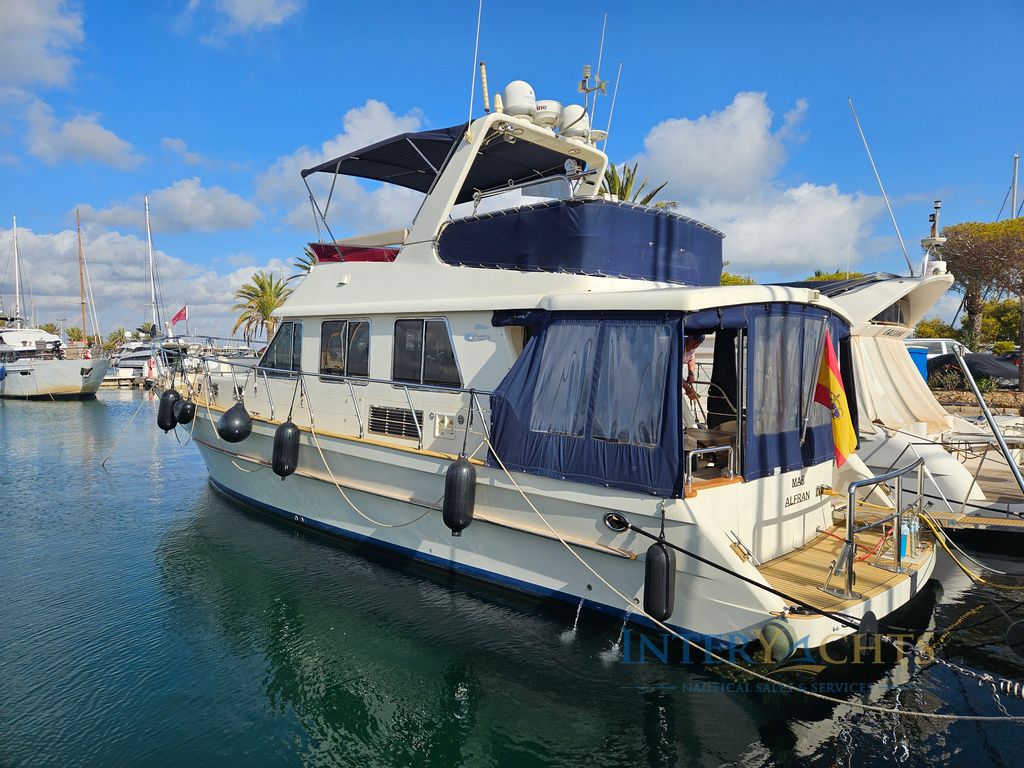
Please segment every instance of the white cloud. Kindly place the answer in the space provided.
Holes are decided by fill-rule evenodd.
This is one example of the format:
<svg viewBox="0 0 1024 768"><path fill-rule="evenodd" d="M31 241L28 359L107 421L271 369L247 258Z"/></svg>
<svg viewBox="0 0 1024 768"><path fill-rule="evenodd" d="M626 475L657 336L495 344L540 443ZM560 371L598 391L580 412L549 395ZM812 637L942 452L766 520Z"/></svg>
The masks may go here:
<svg viewBox="0 0 1024 768"><path fill-rule="evenodd" d="M179 155L187 165L200 165L206 162L202 155L198 153L188 151L186 142L181 139L173 139L165 137L161 141L162 146L165 150Z"/></svg>
<svg viewBox="0 0 1024 768"><path fill-rule="evenodd" d="M190 0L187 11L190 16L208 4L220 16L226 17L213 32L207 41L212 41L229 35L255 32L267 27L279 26L301 10L303 6L302 0L211 0Z"/></svg>
<svg viewBox="0 0 1024 768"><path fill-rule="evenodd" d="M48 86L62 86L68 82L76 61L65 52L84 41L82 15L69 9L66 0L3 0L0 4L0 85L41 83Z"/></svg>
<svg viewBox="0 0 1024 768"><path fill-rule="evenodd" d="M710 224L726 233L723 249L731 272L752 275L761 280L798 279L812 274L815 269L829 271L846 266L848 256L854 269L868 245L869 223L881 211L881 199L864 195L843 193L834 185L823 186L808 182L792 188L781 182L778 176L788 161L787 145L805 140L799 129L809 105L802 98L784 116L782 125L772 132L773 115L763 93L739 93L727 108L696 119L669 119L655 126L644 140L645 151L627 162L638 163L638 177L651 176L650 186L668 182L659 198L681 201L678 211Z"/></svg>
<svg viewBox="0 0 1024 768"><path fill-rule="evenodd" d="M81 164L89 160L123 170L131 169L143 162L144 158L133 152L133 146L99 124L97 116L79 114L69 121L59 125L50 107L41 101L36 100L25 109L28 125L27 139L29 152L53 167L67 159Z"/></svg>
<svg viewBox="0 0 1024 768"><path fill-rule="evenodd" d="M118 326L132 330L150 318L150 295L145 238L111 231L90 221L83 229L84 251L101 331L105 336ZM230 308L235 303L234 294L258 270L289 274L295 269L277 258L265 264L254 264L250 258L247 265L223 276L207 268L169 255L157 249L154 254L158 265L158 283L165 313L172 314L188 302L190 310L190 327L201 334L227 337L236 319ZM30 304L22 313L37 323L60 322L62 317L66 328L81 326L81 313L77 237L73 228L53 234L39 234L19 225L18 240ZM0 252L11 253L12 230L0 228ZM13 309L13 283L3 285L4 307ZM185 333L179 323L175 331Z"/></svg>
<svg viewBox="0 0 1024 768"><path fill-rule="evenodd" d="M301 179L301 170L401 133L418 130L422 124L419 110L399 117L383 103L369 99L364 106L348 110L343 119L343 131L325 142L319 148L301 147L292 154L280 158L256 180L257 197L263 202L286 209L283 219L288 226L298 230L309 230L313 225L307 191ZM341 238L344 229L365 232L407 226L423 195L402 188L386 186L370 192L350 177L340 177L335 185L328 219L335 234ZM326 173L307 178L322 206L332 181Z"/></svg>
<svg viewBox="0 0 1024 768"><path fill-rule="evenodd" d="M199 177L176 181L172 186L149 193L151 225L154 231L180 233L194 231L215 232L247 229L264 216L258 206L218 186L204 188ZM80 206L90 220L109 226L126 226L139 227L142 221L144 204L142 198L126 205L114 205L98 211L87 205Z"/></svg>

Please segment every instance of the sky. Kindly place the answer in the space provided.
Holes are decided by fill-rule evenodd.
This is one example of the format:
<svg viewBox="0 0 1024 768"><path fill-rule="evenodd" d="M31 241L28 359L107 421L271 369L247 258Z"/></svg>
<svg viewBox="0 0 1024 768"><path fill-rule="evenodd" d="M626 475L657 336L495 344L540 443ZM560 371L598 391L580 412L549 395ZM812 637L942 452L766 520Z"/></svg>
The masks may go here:
<svg viewBox="0 0 1024 768"><path fill-rule="evenodd" d="M295 275L294 261L317 233L300 170L402 132L454 125L484 114L477 62L485 60L491 96L513 80L527 80L540 98L579 104L576 86L587 63L609 86L593 107L592 126L610 131L605 148L612 162L631 164L685 214L723 231L727 269L762 282L800 280L819 270L908 273L908 266L851 110L852 101L911 261L917 270L934 200L942 200L941 224L1009 218L1013 160L1024 138L1024 59L1021 55L1024 4L1018 0L903 2L822 3L805 0L590 4L484 1L357 3L334 0L0 0L0 294L7 312L14 308L13 216L33 319L81 327L76 211L101 332L135 328L149 318L144 200L147 195L165 320L188 303L190 332L228 337L235 322L235 292L259 270ZM349 181L335 192L332 231L340 237L408 226L417 195ZM929 315L951 317L960 300L949 293Z"/></svg>

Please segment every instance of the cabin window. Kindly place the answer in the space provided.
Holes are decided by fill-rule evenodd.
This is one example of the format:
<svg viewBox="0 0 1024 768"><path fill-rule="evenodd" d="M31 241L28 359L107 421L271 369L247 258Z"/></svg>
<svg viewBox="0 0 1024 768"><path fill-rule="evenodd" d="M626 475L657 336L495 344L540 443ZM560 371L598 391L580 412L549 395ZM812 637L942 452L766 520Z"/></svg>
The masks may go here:
<svg viewBox="0 0 1024 768"><path fill-rule="evenodd" d="M602 324L594 322L570 323L551 326L546 335L530 418L530 430L583 438L587 429L588 411L596 379L590 436L596 440L651 447L657 445L661 431L667 369L672 349L673 328L668 324L606 322Z"/></svg>
<svg viewBox="0 0 1024 768"><path fill-rule="evenodd" d="M758 336L753 369L754 397L757 406L754 412L754 430L756 435L775 434L803 429L805 418L808 426L819 426L828 422L831 413L825 408L814 404L814 388L820 367L824 336L824 324L820 318L796 316L768 315L755 319L755 331Z"/></svg>
<svg viewBox="0 0 1024 768"><path fill-rule="evenodd" d="M886 308L872 318L872 322L878 324L891 324L909 327L910 306L908 301L904 300L899 300Z"/></svg>
<svg viewBox="0 0 1024 768"><path fill-rule="evenodd" d="M320 375L326 376L367 378L369 374L368 361L368 352L370 333L370 323L365 320L330 320L323 322L321 329L320 362Z"/></svg>
<svg viewBox="0 0 1024 768"><path fill-rule="evenodd" d="M594 416L593 435L595 439L649 446L656 446L661 430L661 422L667 366L671 350L672 330L671 325L618 325L606 324Z"/></svg>
<svg viewBox="0 0 1024 768"><path fill-rule="evenodd" d="M598 323L573 323L552 326L547 331L536 388L536 394L530 417L530 430L535 431L582 437L586 421L587 406L593 378L593 361L597 344L599 328Z"/></svg>
<svg viewBox="0 0 1024 768"><path fill-rule="evenodd" d="M260 366L267 369L285 371L301 372L301 340L302 326L301 322L286 321L281 324L267 348L261 361Z"/></svg>
<svg viewBox="0 0 1024 768"><path fill-rule="evenodd" d="M392 376L394 381L431 386L461 387L461 381L450 332L445 319L402 319L395 322Z"/></svg>

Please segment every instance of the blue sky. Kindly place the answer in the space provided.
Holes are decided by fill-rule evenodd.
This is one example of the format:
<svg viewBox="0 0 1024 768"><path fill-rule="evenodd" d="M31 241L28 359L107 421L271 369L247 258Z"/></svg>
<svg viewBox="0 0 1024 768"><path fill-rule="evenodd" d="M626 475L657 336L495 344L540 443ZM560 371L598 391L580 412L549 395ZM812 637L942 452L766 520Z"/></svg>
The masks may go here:
<svg viewBox="0 0 1024 768"><path fill-rule="evenodd" d="M622 69L606 148L613 162L635 162L681 211L724 231L728 268L764 281L802 279L817 269L908 270L846 98L852 98L911 258L916 266L933 201L942 199L942 224L1008 217L1013 156L1024 137L1024 87L1020 40L1024 11L1021 0L982 0L971 5L943 1L834 3L741 1L656 3L484 3L476 58L477 0L440 5L417 2L355 3L314 0L180 0L77 2L61 0L0 0L0 277L5 308L13 305L11 217L17 215L20 250L37 319L80 325L75 210L81 211L85 249L104 336L117 326L133 328L145 319L143 196L148 194L164 304L171 315L187 301L193 330L228 335L234 293L258 268L294 273L291 263L317 235L299 170L405 130L448 126L467 120L476 60L486 60L491 94L515 78L527 80L539 97L573 103L584 63L597 69L605 14L607 21L600 71L610 93L597 102L594 127L607 128L617 72ZM406 225L415 196L352 185L345 186L334 232L339 236ZM949 297L937 309L949 316L958 301ZM483 114L479 80L472 115Z"/></svg>

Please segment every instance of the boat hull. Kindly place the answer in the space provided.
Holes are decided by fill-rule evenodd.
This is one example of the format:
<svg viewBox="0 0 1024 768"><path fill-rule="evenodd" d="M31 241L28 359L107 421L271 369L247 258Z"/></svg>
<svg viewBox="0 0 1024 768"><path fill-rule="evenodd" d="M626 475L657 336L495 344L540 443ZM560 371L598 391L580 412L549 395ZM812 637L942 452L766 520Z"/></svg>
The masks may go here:
<svg viewBox="0 0 1024 768"><path fill-rule="evenodd" d="M665 524L665 539L718 564L717 570L680 554L675 581L675 610L661 626L640 614L645 585L645 552L653 541L632 531L616 534L603 524L608 510L623 514L635 525L657 537L661 526L659 498L535 477L518 477L530 487L525 495L499 470L478 466L476 519L458 538L443 523L441 509L446 471L453 457L413 451L401 452L373 441L318 435L303 430L298 471L283 480L270 470L274 424L255 419L252 434L240 444L225 444L212 426L221 412L199 408L192 433L214 484L228 495L291 523L389 551L401 557L546 599L554 599L630 620L659 632L669 629L709 648L740 646L759 639L763 626L786 608L786 601L768 591L729 575L729 571L763 582L754 566L737 558L729 537L714 523L715 509L722 509L731 494L742 493L743 483L703 494L706 502L674 500ZM800 642L813 649L852 631L828 617L807 617L798 622ZM869 609L883 616L906 602L928 577L929 570L903 588L843 612L857 617Z"/></svg>
<svg viewBox="0 0 1024 768"><path fill-rule="evenodd" d="M0 382L0 398L17 399L83 399L94 397L101 385L110 363L107 359L58 360L54 359L36 361L28 359L5 364L5 376Z"/></svg>

